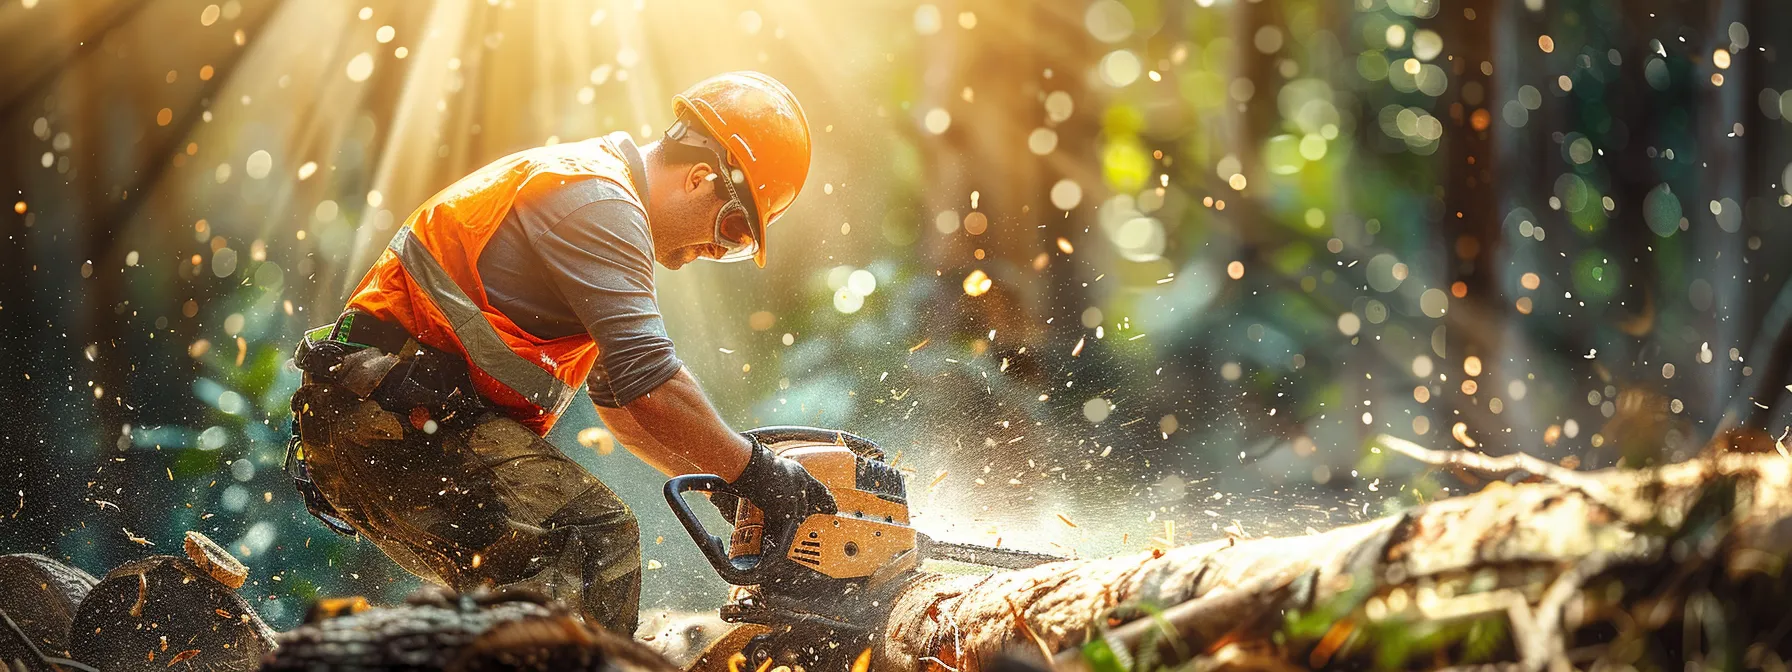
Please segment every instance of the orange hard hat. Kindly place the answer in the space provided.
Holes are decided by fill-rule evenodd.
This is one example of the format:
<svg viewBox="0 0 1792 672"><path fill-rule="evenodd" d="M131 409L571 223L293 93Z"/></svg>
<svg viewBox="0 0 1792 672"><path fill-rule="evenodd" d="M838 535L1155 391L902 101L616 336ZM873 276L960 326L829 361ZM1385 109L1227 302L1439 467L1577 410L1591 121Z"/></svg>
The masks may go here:
<svg viewBox="0 0 1792 672"><path fill-rule="evenodd" d="M673 98L675 115L698 122L709 136L723 145L734 164L744 173L757 221L751 222L757 246L753 257L759 268L765 266L765 229L788 209L806 180L811 162L811 137L805 114L793 94L777 80L758 72L742 71L720 74L697 83Z"/></svg>

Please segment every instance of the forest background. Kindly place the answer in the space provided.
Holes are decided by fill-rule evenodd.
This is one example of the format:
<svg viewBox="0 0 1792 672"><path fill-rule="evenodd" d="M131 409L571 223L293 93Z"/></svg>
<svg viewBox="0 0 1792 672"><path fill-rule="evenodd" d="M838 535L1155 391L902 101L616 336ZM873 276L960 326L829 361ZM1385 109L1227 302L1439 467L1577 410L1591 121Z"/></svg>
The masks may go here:
<svg viewBox="0 0 1792 672"><path fill-rule="evenodd" d="M1374 517L1464 489L1370 447L1376 433L1497 454L1520 450L1586 467L1678 461L1733 426L1782 435L1791 409L1792 293L1780 264L1792 250L1792 65L1776 50L1792 36L1792 5L1764 0L1106 0L909 2L512 0L4 0L0 5L0 328L0 552L42 552L96 572L206 532L252 568L246 595L275 628L291 627L317 594L360 594L391 602L417 585L369 545L334 535L308 516L281 468L296 372L286 363L301 330L331 321L373 257L416 204L476 167L518 149L624 130L647 142L670 122L670 95L702 77L732 69L760 69L787 83L803 101L816 137L815 167L799 202L771 233L769 267L699 265L658 275L662 308L680 353L734 427L799 423L845 429L880 441L908 472L918 525L936 537L1090 556L1232 536L1292 535ZM659 499L660 476L616 447L588 407L577 403L551 437L629 501L643 521L648 607L712 608L722 591Z"/></svg>

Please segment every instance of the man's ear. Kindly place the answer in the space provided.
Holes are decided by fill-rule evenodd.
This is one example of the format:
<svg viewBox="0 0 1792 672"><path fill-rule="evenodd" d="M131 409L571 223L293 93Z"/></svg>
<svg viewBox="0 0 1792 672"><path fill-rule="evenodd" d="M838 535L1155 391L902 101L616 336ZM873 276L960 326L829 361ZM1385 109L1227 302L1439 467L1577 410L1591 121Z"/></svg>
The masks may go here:
<svg viewBox="0 0 1792 672"><path fill-rule="evenodd" d="M708 183L719 177L711 165L705 162L699 162L692 165L688 171L685 184L687 192L694 192L700 189L709 188Z"/></svg>

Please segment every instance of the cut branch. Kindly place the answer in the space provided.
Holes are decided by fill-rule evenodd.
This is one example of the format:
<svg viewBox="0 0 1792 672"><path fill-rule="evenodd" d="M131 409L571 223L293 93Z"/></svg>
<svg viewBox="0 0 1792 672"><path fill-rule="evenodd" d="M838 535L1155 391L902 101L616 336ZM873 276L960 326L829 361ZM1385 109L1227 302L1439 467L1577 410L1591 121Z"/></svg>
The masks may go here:
<svg viewBox="0 0 1792 672"><path fill-rule="evenodd" d="M1500 477L1521 472L1528 473L1581 490L1596 497L1603 493L1604 488L1596 478L1589 477L1587 473L1571 469L1520 452L1495 457L1471 450L1431 450L1395 436L1381 435L1375 438L1378 445L1424 463L1436 466L1454 466L1496 477Z"/></svg>

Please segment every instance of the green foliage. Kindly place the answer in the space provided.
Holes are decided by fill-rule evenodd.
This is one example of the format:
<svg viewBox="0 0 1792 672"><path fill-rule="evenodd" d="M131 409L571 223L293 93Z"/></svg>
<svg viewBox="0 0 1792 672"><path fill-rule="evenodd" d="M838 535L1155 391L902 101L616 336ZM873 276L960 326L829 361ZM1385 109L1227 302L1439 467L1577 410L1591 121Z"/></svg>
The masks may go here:
<svg viewBox="0 0 1792 672"><path fill-rule="evenodd" d="M1135 136L1126 135L1110 138L1102 153L1103 176L1107 184L1118 193L1135 192L1144 187L1151 176L1152 169L1150 155Z"/></svg>
<svg viewBox="0 0 1792 672"><path fill-rule="evenodd" d="M1611 297L1620 285L1621 270L1603 250L1591 249L1582 253L1575 258L1573 265L1573 283L1577 294L1592 300L1603 300Z"/></svg>
<svg viewBox="0 0 1792 672"><path fill-rule="evenodd" d="M1474 664L1492 661L1502 648L1510 643L1509 623L1503 618L1491 617L1473 620L1463 635L1459 660L1463 664Z"/></svg>
<svg viewBox="0 0 1792 672"><path fill-rule="evenodd" d="M187 449L162 452L172 456L168 467L177 479L199 479L211 474L216 474L221 466L220 452Z"/></svg>
<svg viewBox="0 0 1792 672"><path fill-rule="evenodd" d="M1349 587L1305 611L1290 610L1284 618L1284 624L1278 634L1288 643L1305 643L1315 641L1332 629L1335 624L1357 612L1372 593L1375 582L1374 577L1365 571L1351 576Z"/></svg>
<svg viewBox="0 0 1792 672"><path fill-rule="evenodd" d="M1366 640L1374 642L1374 668L1378 670L1396 670L1428 665L1432 660L1443 659L1465 664L1489 662L1507 642L1507 623L1503 615L1452 622L1424 622L1409 618L1388 618L1369 627Z"/></svg>
<svg viewBox="0 0 1792 672"><path fill-rule="evenodd" d="M1081 650L1083 659L1092 672L1127 672L1127 667L1123 665L1119 657L1106 640L1098 638L1083 645Z"/></svg>

